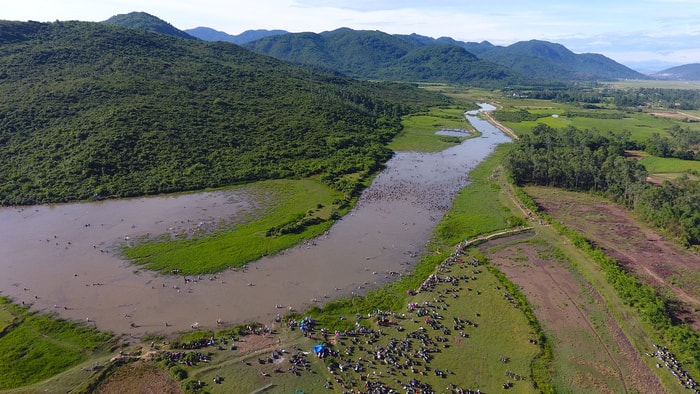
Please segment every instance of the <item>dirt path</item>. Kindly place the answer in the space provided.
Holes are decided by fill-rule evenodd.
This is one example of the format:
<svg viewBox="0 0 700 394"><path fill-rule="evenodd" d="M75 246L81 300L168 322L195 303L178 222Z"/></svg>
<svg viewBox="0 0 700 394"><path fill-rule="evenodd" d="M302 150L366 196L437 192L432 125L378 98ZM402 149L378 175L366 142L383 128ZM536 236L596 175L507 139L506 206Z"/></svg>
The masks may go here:
<svg viewBox="0 0 700 394"><path fill-rule="evenodd" d="M488 121L500 130L508 135L515 140L518 140L519 138L515 132L511 129L505 126L501 123L496 120L491 116L490 111L484 111L482 113L486 119Z"/></svg>

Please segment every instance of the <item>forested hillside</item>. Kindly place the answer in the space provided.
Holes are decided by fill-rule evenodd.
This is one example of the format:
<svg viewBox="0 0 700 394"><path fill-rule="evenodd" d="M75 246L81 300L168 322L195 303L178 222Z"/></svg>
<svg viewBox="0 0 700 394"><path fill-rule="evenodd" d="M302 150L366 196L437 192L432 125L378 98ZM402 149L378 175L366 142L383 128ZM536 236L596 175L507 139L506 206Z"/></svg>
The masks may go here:
<svg viewBox="0 0 700 394"><path fill-rule="evenodd" d="M518 42L508 46L492 46L488 43L485 50L480 52L480 57L533 78L554 79L564 81L599 80L632 79L646 79L646 76L612 60L602 55L589 53L576 54L560 44L537 40L531 40Z"/></svg>
<svg viewBox="0 0 700 394"><path fill-rule="evenodd" d="M397 36L378 31L358 31L346 28L342 28L333 31L321 33L294 33L270 36L245 44L251 50L308 67L335 70L345 75L357 78L420 82L433 82L466 84L494 87L508 85L531 84L535 81L505 67L480 59L459 46L434 42L427 43L419 36Z"/></svg>
<svg viewBox="0 0 700 394"><path fill-rule="evenodd" d="M350 76L366 79L387 79L392 80L438 82L494 87L521 85L560 85L564 82L627 79L645 79L643 75L599 54L575 54L560 44L535 40L518 42L508 46L496 46L486 41L479 43L458 41L448 37L434 38L414 34L408 35L393 35L377 31L359 31L345 28L321 33L294 33L271 36L245 44L249 49L281 59L304 65L336 70Z"/></svg>
<svg viewBox="0 0 700 394"><path fill-rule="evenodd" d="M156 17L144 12L133 12L126 14L119 14L111 17L103 22L105 24L114 25L128 28L142 30L169 35L176 37L190 39L196 38L183 31L176 28L170 24Z"/></svg>
<svg viewBox="0 0 700 394"><path fill-rule="evenodd" d="M307 71L228 43L211 43L88 22L25 23L0 21L0 153L0 203L7 205L129 196L198 189L272 178L318 175L329 184L348 193L355 192L362 177L347 177L351 173L366 174L378 168L392 154L384 145L398 131L400 114L447 102L446 98L405 85L362 82Z"/></svg>

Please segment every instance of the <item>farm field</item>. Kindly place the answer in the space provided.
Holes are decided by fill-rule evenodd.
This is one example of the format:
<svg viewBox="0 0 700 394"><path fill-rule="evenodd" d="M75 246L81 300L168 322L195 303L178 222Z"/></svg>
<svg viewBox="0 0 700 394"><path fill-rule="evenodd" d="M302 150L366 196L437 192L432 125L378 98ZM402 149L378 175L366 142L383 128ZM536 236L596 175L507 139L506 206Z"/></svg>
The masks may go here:
<svg viewBox="0 0 700 394"><path fill-rule="evenodd" d="M525 105L518 105L513 108L524 108L535 114L546 115L534 121L510 122L502 122L507 126L511 128L520 135L529 133L532 128L538 123L543 123L554 128L563 128L571 126L581 129L597 130L602 133L627 131L631 133L632 140L640 142L647 140L654 132L665 136L668 128L675 124L700 130L700 126L686 123L681 120L655 116L643 112L625 113L624 117L617 119L607 119L595 118L596 114L620 112L608 110L582 110L576 107L560 104L560 105L544 109ZM565 116L566 111L571 111L577 116ZM541 106L551 102L544 100ZM585 113L590 113L592 117L587 117Z"/></svg>
<svg viewBox="0 0 700 394"><path fill-rule="evenodd" d="M551 339L552 357L552 366L555 371L553 382L555 392L604 393L637 391L642 392L664 392L663 387L653 372L638 355L606 306L605 300L578 270L575 264L559 249L549 244L545 238L532 233L526 236L517 236L495 240L481 246L482 250L492 264L519 286L533 307L535 315L543 327L546 336Z"/></svg>
<svg viewBox="0 0 700 394"><path fill-rule="evenodd" d="M700 161L684 160L673 158L663 158L646 155L640 160L640 164L644 165L648 172L655 177L663 179L672 179L690 171L697 173L700 173Z"/></svg>
<svg viewBox="0 0 700 394"><path fill-rule="evenodd" d="M691 278L697 278L700 271L700 256L696 253L682 248L666 240L652 229L636 221L627 211L604 200L584 194L543 187L526 187L525 190L545 212L566 226L576 229L602 248L610 256L618 260L628 269L661 292L669 294L680 301L677 311L677 318L688 322L700 331L700 296L697 285ZM684 275L690 280L678 280Z"/></svg>

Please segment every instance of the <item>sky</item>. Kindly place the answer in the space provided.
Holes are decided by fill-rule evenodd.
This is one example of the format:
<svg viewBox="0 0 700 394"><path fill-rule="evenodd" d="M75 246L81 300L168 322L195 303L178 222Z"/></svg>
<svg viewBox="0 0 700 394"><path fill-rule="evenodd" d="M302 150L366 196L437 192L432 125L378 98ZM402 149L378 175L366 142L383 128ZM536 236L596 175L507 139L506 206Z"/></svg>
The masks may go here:
<svg viewBox="0 0 700 394"><path fill-rule="evenodd" d="M485 40L497 45L509 45L518 41L536 39L559 43L576 53L599 53L638 71L657 71L677 65L700 62L700 0L501 0L495 1L449 0L150 0L18 0L2 6L0 20L30 20L46 22L59 20L102 21L114 15L138 11L146 12L166 21L182 30L204 26L234 35L253 29L280 29L292 32L322 32L344 27L360 30L377 30L391 34L417 34L435 38L448 37L461 41L481 42Z"/></svg>

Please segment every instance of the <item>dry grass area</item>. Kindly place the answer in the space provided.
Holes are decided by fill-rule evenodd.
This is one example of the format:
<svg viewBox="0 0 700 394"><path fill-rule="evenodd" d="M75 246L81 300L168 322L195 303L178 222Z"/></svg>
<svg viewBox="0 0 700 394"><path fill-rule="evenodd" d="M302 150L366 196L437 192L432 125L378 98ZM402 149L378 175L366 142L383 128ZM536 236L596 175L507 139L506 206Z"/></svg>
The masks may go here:
<svg viewBox="0 0 700 394"><path fill-rule="evenodd" d="M657 117L667 118L679 120L691 119L694 120L700 120L700 117L688 113L677 111L657 111L653 112L649 112L650 115Z"/></svg>
<svg viewBox="0 0 700 394"><path fill-rule="evenodd" d="M538 238L526 239L522 235L493 241L483 245L482 249L493 265L503 272L511 281L520 286L552 343L553 359L555 374L554 382L556 391L563 392L615 393L620 392L664 392L663 387L653 372L642 360L609 312L602 297L570 264L562 254Z"/></svg>
<svg viewBox="0 0 700 394"><path fill-rule="evenodd" d="M696 283L678 279L685 277L698 277L700 270L700 255L666 240L653 230L634 219L628 211L604 200L583 194L539 187L527 187L526 192L532 196L540 207L555 219L580 232L600 247L610 256L618 260L636 275L662 292L678 300L676 318L684 320L700 331L700 291Z"/></svg>
<svg viewBox="0 0 700 394"><path fill-rule="evenodd" d="M183 393L178 382L172 379L168 373L151 362L146 360L141 360L128 364L120 368L100 385L95 392L98 394L167 394L178 394Z"/></svg>

